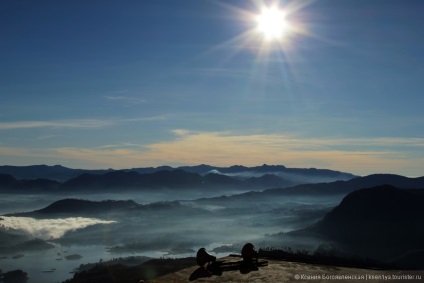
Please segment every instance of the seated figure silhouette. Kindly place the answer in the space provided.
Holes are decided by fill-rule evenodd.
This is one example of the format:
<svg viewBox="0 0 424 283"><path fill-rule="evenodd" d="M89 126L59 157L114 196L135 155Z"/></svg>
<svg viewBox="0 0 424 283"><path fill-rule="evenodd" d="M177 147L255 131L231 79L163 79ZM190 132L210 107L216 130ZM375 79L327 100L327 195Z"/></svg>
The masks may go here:
<svg viewBox="0 0 424 283"><path fill-rule="evenodd" d="M205 248L200 248L197 253L196 256L196 260L198 265L202 267L206 266L204 265L206 264L210 264L216 261L216 257L208 253Z"/></svg>
<svg viewBox="0 0 424 283"><path fill-rule="evenodd" d="M258 253L252 243L246 243L243 247L241 253L243 260L243 264L246 266L253 266L258 263Z"/></svg>
<svg viewBox="0 0 424 283"><path fill-rule="evenodd" d="M243 260L241 261L225 261L229 259L224 259L223 261L217 260L216 257L208 253L205 248L200 248L196 255L196 259L197 263L200 267L195 270L190 276L189 280L192 281L202 277L221 276L223 272L234 270L239 270L243 274L259 270L258 266L267 266L269 262L265 261L259 262L259 254L252 243L248 243L243 246L241 253Z"/></svg>
<svg viewBox="0 0 424 283"><path fill-rule="evenodd" d="M217 264L216 257L208 253L205 248L200 248L197 253L196 256L196 261L197 263L200 267L193 272L190 276L189 280L191 281L204 277L210 277L214 274L216 275L220 275L219 267Z"/></svg>

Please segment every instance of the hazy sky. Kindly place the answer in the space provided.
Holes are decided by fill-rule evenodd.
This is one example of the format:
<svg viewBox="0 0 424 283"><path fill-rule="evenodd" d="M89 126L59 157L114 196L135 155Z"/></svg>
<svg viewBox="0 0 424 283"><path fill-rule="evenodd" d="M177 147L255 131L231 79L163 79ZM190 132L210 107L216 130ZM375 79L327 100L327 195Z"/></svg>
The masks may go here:
<svg viewBox="0 0 424 283"><path fill-rule="evenodd" d="M238 164L248 165L281 164L291 167L312 167L336 169L362 175L374 173L392 173L414 176L424 176L424 16L424 0L340 0L294 1L136 0L115 1L105 0L44 0L40 1L4 0L0 6L0 165L59 164L75 168L123 168L168 165L193 165L203 163L220 166ZM281 39L272 41L264 39L256 27L256 17L263 7L273 4L285 11L290 28Z"/></svg>

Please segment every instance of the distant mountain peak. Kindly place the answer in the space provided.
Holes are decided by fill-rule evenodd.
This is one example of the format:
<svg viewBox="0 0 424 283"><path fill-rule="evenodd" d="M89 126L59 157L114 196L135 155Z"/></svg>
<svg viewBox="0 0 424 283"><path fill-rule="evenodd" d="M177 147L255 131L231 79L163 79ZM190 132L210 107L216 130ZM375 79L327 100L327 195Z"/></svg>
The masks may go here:
<svg viewBox="0 0 424 283"><path fill-rule="evenodd" d="M97 212L104 213L104 212L121 210L140 207L141 205L131 200L114 200L92 201L88 200L71 198L67 198L55 202L42 209L35 211L37 213L72 213L79 212L77 213Z"/></svg>

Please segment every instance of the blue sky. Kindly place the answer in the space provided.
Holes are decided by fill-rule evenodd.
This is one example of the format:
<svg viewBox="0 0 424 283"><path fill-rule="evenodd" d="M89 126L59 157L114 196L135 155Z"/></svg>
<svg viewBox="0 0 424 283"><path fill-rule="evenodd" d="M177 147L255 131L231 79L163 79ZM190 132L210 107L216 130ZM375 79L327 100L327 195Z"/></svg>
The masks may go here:
<svg viewBox="0 0 424 283"><path fill-rule="evenodd" d="M423 112L424 44L424 2L417 0L395 0L239 1L192 0L88 1L39 1L5 0L0 7L0 162L8 165L57 164L75 168L124 168L169 165L193 165L203 163L221 166L237 164L249 165L282 164L291 167L307 167L328 168L363 175L375 173L391 173L413 176L424 176L424 116ZM287 20L292 28L280 41L268 42L256 29L256 18L262 7L276 5L287 13Z"/></svg>

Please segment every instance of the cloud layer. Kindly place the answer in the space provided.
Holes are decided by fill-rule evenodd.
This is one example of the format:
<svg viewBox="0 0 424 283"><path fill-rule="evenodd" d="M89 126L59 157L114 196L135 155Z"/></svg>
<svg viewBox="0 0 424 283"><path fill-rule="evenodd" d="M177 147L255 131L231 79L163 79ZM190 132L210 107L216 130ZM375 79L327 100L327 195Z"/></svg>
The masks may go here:
<svg viewBox="0 0 424 283"><path fill-rule="evenodd" d="M116 223L116 221L109 221L93 218L73 217L69 218L53 219L37 219L26 217L10 217L2 216L3 220L1 222L2 225L18 230L22 231L34 237L39 238L44 240L55 239L63 237L66 232L84 228L92 225L101 224L109 224Z"/></svg>
<svg viewBox="0 0 424 283"><path fill-rule="evenodd" d="M373 137L351 138L305 138L293 135L275 134L243 134L232 132L197 132L180 129L172 130L173 137L165 141L147 144L126 143L109 145L105 144L97 147L54 147L42 150L7 147L0 147L0 155L3 160L20 158L28 160L51 160L55 164L61 164L71 167L100 168L124 168L166 165L195 165L205 163L218 166L227 166L237 164L251 166L265 164L281 164L291 167L308 167L325 168L349 172L360 175L366 175L374 173L389 173L400 174L413 177L424 175L424 138Z"/></svg>
<svg viewBox="0 0 424 283"><path fill-rule="evenodd" d="M20 121L0 122L0 130L14 130L19 129L42 128L48 128L67 129L74 128L85 129L102 128L128 123L166 120L168 118L165 116L151 116L149 117L143 117L123 119L73 119L69 120L35 121Z"/></svg>

